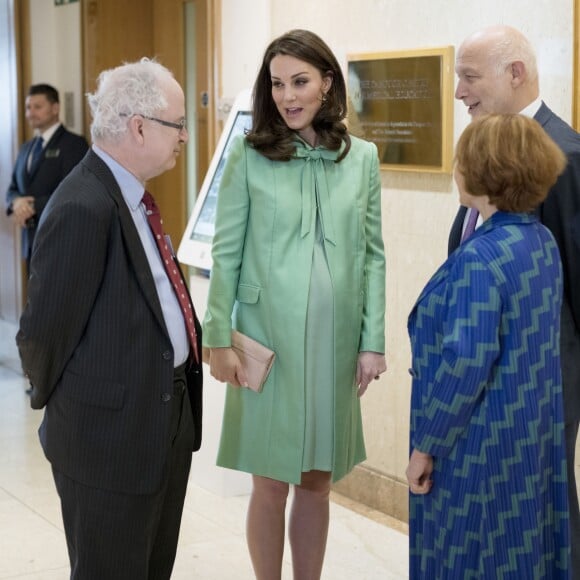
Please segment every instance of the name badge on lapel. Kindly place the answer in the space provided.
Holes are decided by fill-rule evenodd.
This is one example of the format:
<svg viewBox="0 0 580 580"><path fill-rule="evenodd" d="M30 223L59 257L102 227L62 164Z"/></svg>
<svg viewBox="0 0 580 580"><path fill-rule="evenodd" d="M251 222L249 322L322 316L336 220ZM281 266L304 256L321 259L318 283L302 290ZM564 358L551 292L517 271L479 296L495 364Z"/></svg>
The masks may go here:
<svg viewBox="0 0 580 580"><path fill-rule="evenodd" d="M45 158L55 158L59 157L60 153L60 149L58 148L54 148L48 149L48 147L45 151Z"/></svg>

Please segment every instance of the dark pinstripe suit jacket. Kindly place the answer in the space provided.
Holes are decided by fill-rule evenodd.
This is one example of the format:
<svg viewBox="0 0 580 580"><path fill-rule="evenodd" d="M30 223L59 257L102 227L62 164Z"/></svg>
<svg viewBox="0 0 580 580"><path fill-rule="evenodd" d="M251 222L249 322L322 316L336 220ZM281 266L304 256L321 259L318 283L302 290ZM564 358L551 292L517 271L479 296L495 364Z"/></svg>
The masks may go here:
<svg viewBox="0 0 580 580"><path fill-rule="evenodd" d="M547 198L538 211L541 222L552 231L558 244L564 269L564 300L561 323L561 355L566 423L580 420L580 135L543 103L534 118L566 154L568 161L567 167L551 190ZM461 231L466 209L461 207L452 226L449 237L449 253L453 252L460 243Z"/></svg>
<svg viewBox="0 0 580 580"><path fill-rule="evenodd" d="M113 491L129 493L151 493L157 489L162 479L169 447L169 428L173 382L173 351L149 265L132 218L113 175L98 156L91 150L61 184L49 202L41 219L33 252L27 304L20 323L17 341L23 365L33 387L31 402L33 409L46 408L39 434L46 455L54 468L81 483ZM201 440L202 392L202 366L193 365L187 372L188 389L195 423L195 439L190 442L192 451L199 448ZM202 332L196 319L199 339Z"/></svg>

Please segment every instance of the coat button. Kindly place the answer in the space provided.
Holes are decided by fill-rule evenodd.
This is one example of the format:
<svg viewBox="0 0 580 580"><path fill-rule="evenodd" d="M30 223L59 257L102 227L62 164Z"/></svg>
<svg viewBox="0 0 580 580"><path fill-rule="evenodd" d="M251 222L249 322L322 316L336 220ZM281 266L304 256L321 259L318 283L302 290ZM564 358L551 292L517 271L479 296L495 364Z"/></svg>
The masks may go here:
<svg viewBox="0 0 580 580"><path fill-rule="evenodd" d="M169 360L173 357L172 356L170 351L164 351L162 355L163 359L165 360Z"/></svg>
<svg viewBox="0 0 580 580"><path fill-rule="evenodd" d="M165 403L169 402L171 399L171 394L167 393L162 393L161 398L162 402Z"/></svg>

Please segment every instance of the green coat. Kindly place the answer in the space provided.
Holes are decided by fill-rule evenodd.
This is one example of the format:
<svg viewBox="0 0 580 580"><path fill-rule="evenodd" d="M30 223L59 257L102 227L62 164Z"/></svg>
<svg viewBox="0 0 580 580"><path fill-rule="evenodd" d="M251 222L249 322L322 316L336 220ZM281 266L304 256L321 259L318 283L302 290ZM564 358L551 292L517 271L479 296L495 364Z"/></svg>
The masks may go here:
<svg viewBox="0 0 580 580"><path fill-rule="evenodd" d="M271 161L256 152L241 135L233 142L223 175L218 196L215 237L212 250L213 264L203 336L204 345L210 347L230 346L231 325L277 352L276 360L261 394L228 385L218 460L218 465L297 484L301 480L305 424L304 379L304 340L316 220L315 187L319 190L321 219L329 268L334 292L335 409L333 480L338 480L365 458L360 405L354 384L358 351L384 352L385 284L385 262L381 229L381 187L376 146L352 136L352 149L340 163L334 163L338 153L321 148L312 149L301 141L297 141L296 158L286 162Z"/></svg>

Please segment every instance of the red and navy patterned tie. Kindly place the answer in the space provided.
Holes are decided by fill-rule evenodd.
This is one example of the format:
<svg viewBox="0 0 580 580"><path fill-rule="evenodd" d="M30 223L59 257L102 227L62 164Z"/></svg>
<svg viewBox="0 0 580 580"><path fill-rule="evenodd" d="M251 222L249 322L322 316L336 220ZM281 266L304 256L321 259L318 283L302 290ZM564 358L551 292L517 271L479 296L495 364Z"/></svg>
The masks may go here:
<svg viewBox="0 0 580 580"><path fill-rule="evenodd" d="M153 197L149 192L145 191L142 200L146 209L147 220L152 231L167 274L177 298L183 314L188 337L194 356L196 362L199 363L197 340L194 318L194 311L190 296L186 287L182 276L179 270L165 237L162 226L162 221L158 207Z"/></svg>

